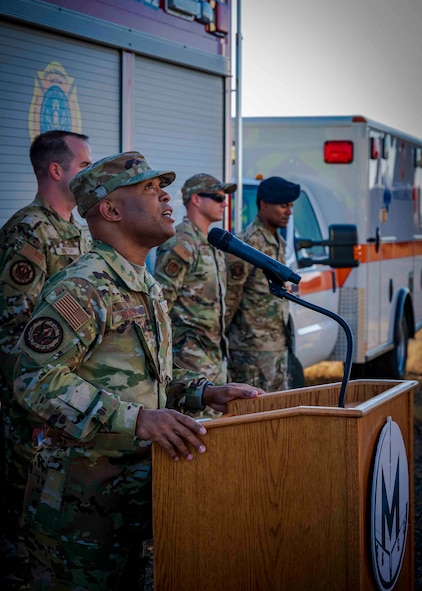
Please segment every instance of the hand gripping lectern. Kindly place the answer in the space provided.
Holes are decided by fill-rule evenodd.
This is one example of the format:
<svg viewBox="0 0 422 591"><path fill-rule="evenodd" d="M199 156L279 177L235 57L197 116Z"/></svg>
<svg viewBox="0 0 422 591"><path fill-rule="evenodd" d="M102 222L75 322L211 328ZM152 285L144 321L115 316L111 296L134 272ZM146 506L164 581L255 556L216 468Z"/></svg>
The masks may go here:
<svg viewBox="0 0 422 591"><path fill-rule="evenodd" d="M205 424L209 432L203 437L208 451L191 461L173 462L158 445L153 446L154 591L343 591L394 590L409 591L414 590L413 433L413 394L417 381L355 380L348 383L345 408L337 407L340 384L330 384L268 394L253 400L238 400L230 404L228 414Z"/></svg>

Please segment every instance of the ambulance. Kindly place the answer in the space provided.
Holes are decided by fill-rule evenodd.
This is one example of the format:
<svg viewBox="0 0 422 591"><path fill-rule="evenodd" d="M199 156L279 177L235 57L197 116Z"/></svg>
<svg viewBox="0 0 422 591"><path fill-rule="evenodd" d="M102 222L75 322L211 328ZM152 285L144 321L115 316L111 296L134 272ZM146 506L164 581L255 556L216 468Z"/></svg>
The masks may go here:
<svg viewBox="0 0 422 591"><path fill-rule="evenodd" d="M279 175L301 185L301 195L296 201L286 234L287 248L287 265L301 275L300 283L285 286L302 300L331 311L345 321L351 330L353 341L351 377L380 377L402 379L405 373L409 340L422 325L422 141L362 116L243 118L243 166L242 225L249 223L257 213L256 192L260 179ZM337 320L291 301L288 327L294 352L303 368L327 360L344 362L350 345L344 330ZM333 256L335 242L345 245L346 258ZM232 211L236 208L236 193L232 198ZM353 236L355 245L350 249L350 241Z"/></svg>

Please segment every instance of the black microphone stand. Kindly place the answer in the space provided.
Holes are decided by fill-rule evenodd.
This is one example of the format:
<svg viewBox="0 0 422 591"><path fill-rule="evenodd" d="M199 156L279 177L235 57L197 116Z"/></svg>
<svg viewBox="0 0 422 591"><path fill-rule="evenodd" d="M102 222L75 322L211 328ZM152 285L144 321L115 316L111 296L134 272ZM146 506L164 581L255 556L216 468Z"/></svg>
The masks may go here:
<svg viewBox="0 0 422 591"><path fill-rule="evenodd" d="M331 318L337 322L345 331L347 342L347 349L344 373L340 392L338 406L344 409L347 386L350 377L353 348L353 336L350 328L347 322L338 315L331 311L301 299L286 290L282 281L281 281L272 273L268 273L264 272L269 282L269 289L272 294L280 298L285 298L291 301L314 311L318 312Z"/></svg>

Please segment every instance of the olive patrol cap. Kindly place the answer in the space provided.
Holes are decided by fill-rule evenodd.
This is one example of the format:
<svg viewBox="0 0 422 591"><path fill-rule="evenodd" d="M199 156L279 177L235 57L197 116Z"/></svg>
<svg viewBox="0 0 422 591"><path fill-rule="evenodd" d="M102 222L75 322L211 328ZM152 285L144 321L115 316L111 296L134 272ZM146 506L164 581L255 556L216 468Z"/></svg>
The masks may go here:
<svg viewBox="0 0 422 591"><path fill-rule="evenodd" d="M89 209L117 188L132 185L150 179L158 177L160 181L160 186L165 187L171 184L176 177L175 173L170 171L164 172L151 169L143 155L137 152L125 152L103 158L81 171L70 180L70 188L74 195L80 216L85 217Z"/></svg>

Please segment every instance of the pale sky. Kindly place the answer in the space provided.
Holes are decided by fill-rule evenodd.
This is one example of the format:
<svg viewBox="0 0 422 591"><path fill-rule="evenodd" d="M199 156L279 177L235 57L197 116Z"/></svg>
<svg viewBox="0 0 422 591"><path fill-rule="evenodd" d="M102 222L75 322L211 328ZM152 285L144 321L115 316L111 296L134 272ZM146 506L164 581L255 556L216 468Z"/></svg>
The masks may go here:
<svg viewBox="0 0 422 591"><path fill-rule="evenodd" d="M237 0L241 3L242 37L242 116L363 115L422 139L422 0ZM235 29L237 20L235 11L233 23Z"/></svg>

